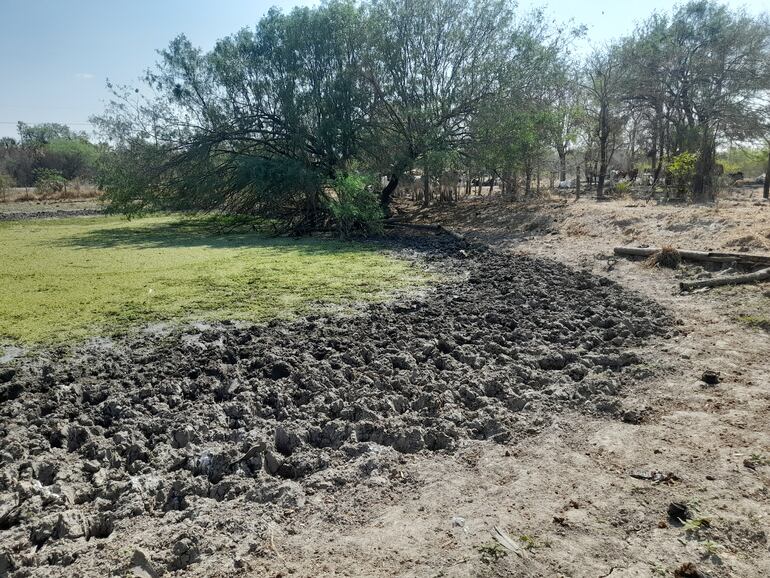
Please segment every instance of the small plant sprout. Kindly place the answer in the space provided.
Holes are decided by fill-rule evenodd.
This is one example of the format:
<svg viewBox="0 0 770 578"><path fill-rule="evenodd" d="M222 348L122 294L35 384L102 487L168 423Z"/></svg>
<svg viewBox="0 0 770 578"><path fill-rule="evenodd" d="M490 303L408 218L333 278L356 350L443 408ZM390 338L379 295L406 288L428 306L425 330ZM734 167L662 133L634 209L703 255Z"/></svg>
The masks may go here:
<svg viewBox="0 0 770 578"><path fill-rule="evenodd" d="M705 540L701 545L703 549L703 554L705 558L714 557L718 557L721 549L721 545L715 541L709 540Z"/></svg>
<svg viewBox="0 0 770 578"><path fill-rule="evenodd" d="M484 563L489 564L502 558L508 556L508 551L501 545L497 542L493 541L491 542L485 543L477 547L477 549L481 554L481 558Z"/></svg>
<svg viewBox="0 0 770 578"><path fill-rule="evenodd" d="M710 519L703 517L698 517L683 521L683 528L685 532L689 534L698 532L702 529L710 526Z"/></svg>

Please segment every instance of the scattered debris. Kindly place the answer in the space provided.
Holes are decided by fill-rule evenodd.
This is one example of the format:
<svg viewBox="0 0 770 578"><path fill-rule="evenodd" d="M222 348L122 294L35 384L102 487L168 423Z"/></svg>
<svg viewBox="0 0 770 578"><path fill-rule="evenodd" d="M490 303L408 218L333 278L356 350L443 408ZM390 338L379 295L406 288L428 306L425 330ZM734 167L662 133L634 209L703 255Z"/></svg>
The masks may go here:
<svg viewBox="0 0 770 578"><path fill-rule="evenodd" d="M679 502L673 502L669 504L667 512L670 519L676 522L682 523L686 520L692 518L692 513L687 504Z"/></svg>
<svg viewBox="0 0 770 578"><path fill-rule="evenodd" d="M619 255L645 257L650 257L657 254L661 254L666 250L670 255L674 250L678 254L681 260L688 260L715 263L736 263L740 265L751 266L762 266L766 267L770 266L770 256L741 253L710 252L687 250L677 250L670 246L659 248L649 247L643 248L619 246L614 248L614 254Z"/></svg>
<svg viewBox="0 0 770 578"><path fill-rule="evenodd" d="M692 563L688 561L688 563L683 564L675 570L674 574L675 578L709 578L708 575L701 571Z"/></svg>
<svg viewBox="0 0 770 578"><path fill-rule="evenodd" d="M671 472L665 473L655 470L650 472L639 472L631 473L630 476L637 479L651 481L655 484L664 483L670 485L681 479Z"/></svg>
<svg viewBox="0 0 770 578"><path fill-rule="evenodd" d="M680 290L683 291L707 287L713 287L729 285L747 284L770 280L770 267L768 267L749 274L725 277L720 277L709 279L705 279L693 281L684 281L680 282Z"/></svg>
<svg viewBox="0 0 770 578"><path fill-rule="evenodd" d="M133 551L134 552L130 562L129 572L132 577L137 578L160 578L161 573L157 570L155 568L146 552L138 548Z"/></svg>
<svg viewBox="0 0 770 578"><path fill-rule="evenodd" d="M520 556L521 556L521 549L511 538L505 531L498 526L494 526L493 536L498 543L506 549Z"/></svg>
<svg viewBox="0 0 770 578"><path fill-rule="evenodd" d="M682 257L679 251L672 246L668 245L662 247L660 250L653 253L646 259L646 264L651 267L657 266L672 269L677 269L682 261Z"/></svg>
<svg viewBox="0 0 770 578"><path fill-rule="evenodd" d="M721 380L721 376L720 372L715 371L711 370L707 370L702 373L701 381L709 385L715 385L719 384Z"/></svg>

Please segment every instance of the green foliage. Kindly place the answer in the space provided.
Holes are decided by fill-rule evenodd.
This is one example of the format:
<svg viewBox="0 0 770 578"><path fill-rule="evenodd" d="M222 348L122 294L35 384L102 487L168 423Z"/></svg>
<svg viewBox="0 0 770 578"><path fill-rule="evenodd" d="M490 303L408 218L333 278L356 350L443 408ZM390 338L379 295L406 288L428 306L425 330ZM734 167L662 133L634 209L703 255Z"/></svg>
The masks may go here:
<svg viewBox="0 0 770 578"><path fill-rule="evenodd" d="M621 197L629 195L631 191L631 183L626 181L622 181L614 184L614 191L615 195Z"/></svg>
<svg viewBox="0 0 770 578"><path fill-rule="evenodd" d="M717 161L723 165L725 173L743 172L746 178L752 178L765 173L768 156L768 149L756 147L750 148L740 147L742 148L734 147L717 156Z"/></svg>
<svg viewBox="0 0 770 578"><path fill-rule="evenodd" d="M106 153L99 159L96 170L96 183L105 193L105 200L109 201L109 209L113 212L119 212L129 216L139 215L149 210L163 210L169 207L164 197L159 175L167 158L160 148L143 140L135 139Z"/></svg>
<svg viewBox="0 0 770 578"><path fill-rule="evenodd" d="M35 178L35 185L38 192L44 195L48 195L65 192L67 185L67 179L63 176L61 172L54 169L44 168L34 170Z"/></svg>
<svg viewBox="0 0 770 578"><path fill-rule="evenodd" d="M481 555L481 560L486 564L490 564L495 562L498 560L507 556L508 552L502 545L495 541L491 541L480 545L477 549Z"/></svg>
<svg viewBox="0 0 770 578"><path fill-rule="evenodd" d="M674 181L675 185L680 193L688 193L696 173L696 167L699 154L685 151L671 159L667 169Z"/></svg>
<svg viewBox="0 0 770 578"><path fill-rule="evenodd" d="M710 540L706 540L702 542L703 552L704 557L709 558L718 558L720 553L722 549L722 545L715 541Z"/></svg>
<svg viewBox="0 0 770 578"><path fill-rule="evenodd" d="M330 216L341 229L371 229L379 218L371 206L373 191L347 195L351 198L325 204L323 190L346 166L360 165L362 172L400 176L421 164L432 164L435 156L459 157L471 138L465 129L483 104L517 81L517 63L534 50L533 37L517 46L511 8L505 0L416 0L374 0L360 4L347 0L334 0L313 8L297 8L286 14L273 8L255 27L222 39L209 53L195 47L182 35L161 52L160 63L146 75L147 83L157 97L148 98L128 87L113 87L115 99L103 116L92 120L120 151L139 146L138 142L159 143L160 163L140 155L108 155L107 160L124 166L101 172L116 208L130 213L137 207L171 207L188 210L223 210L258 214L284 228L303 231L326 226Z"/></svg>
<svg viewBox="0 0 770 578"><path fill-rule="evenodd" d="M29 186L35 184L37 170L46 169L57 172L68 180L92 181L94 175L98 159L101 152L101 148L90 142L85 134L72 131L65 125L50 123L35 125L19 123L18 128L20 137L18 141L10 138L0 139L0 173L8 173L19 186Z"/></svg>
<svg viewBox="0 0 770 578"><path fill-rule="evenodd" d="M682 527L685 532L689 534L694 533L698 533L702 529L709 527L711 523L709 518L701 517L685 520Z"/></svg>
<svg viewBox="0 0 770 578"><path fill-rule="evenodd" d="M34 221L0 222L0 260L3 264L3 282L0 286L0 341L9 340L28 344L66 341L100 333L113 335L150 322L207 319L238 319L256 321L302 313L321 302L340 303L380 300L397 288L425 282L428 277L405 262L381 254L374 245L315 238L298 239L273 237L253 229L254 221L240 224L222 216L214 219L187 219L171 216L128 221L118 217L78 218L46 221L44 226Z"/></svg>
<svg viewBox="0 0 770 578"><path fill-rule="evenodd" d="M379 203L379 199L373 189L374 178L355 173L344 175L340 174L330 185L333 192L325 202L341 237L349 238L356 233L379 233L382 229L383 210Z"/></svg>
<svg viewBox="0 0 770 578"><path fill-rule="evenodd" d="M41 162L45 167L57 170L68 180L76 178L89 179L94 176L100 152L97 146L84 139L53 139L42 148L42 158Z"/></svg>
<svg viewBox="0 0 770 578"><path fill-rule="evenodd" d="M35 125L31 125L20 121L17 125L17 129L20 139L20 146L33 149L40 148L56 140L87 140L85 133L79 133L71 130L67 125L56 123L43 123Z"/></svg>

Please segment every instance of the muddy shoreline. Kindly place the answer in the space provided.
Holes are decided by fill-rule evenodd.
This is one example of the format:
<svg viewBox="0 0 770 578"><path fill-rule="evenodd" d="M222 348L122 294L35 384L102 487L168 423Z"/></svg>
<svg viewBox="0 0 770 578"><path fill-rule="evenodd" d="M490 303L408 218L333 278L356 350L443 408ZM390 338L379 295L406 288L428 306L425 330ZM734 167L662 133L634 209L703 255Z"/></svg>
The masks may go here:
<svg viewBox="0 0 770 578"><path fill-rule="evenodd" d="M146 335L108 346L96 344L50 350L0 365L0 504L0 576L48 576L62 572L91 577L141 566L148 574L185 569L194 574L236 575L250 559L259 560L270 523L282 524L305 509L334 508L335 494L365 483L386 487L391 483L384 473L411 454L452 452L469 439L509 445L544 428L553 416L567 408L633 422L642 417L622 405L623 394L651 373L633 349L676 332L673 320L661 307L607 280L549 261L505 254L443 236L424 234L389 239L390 249L421 260L437 270L454 272L456 279L425 294L369 306L355 316L322 315L249 327L226 323L206 328L188 327L168 335ZM233 522L222 528L220 515ZM242 549L247 538L256 545Z"/></svg>

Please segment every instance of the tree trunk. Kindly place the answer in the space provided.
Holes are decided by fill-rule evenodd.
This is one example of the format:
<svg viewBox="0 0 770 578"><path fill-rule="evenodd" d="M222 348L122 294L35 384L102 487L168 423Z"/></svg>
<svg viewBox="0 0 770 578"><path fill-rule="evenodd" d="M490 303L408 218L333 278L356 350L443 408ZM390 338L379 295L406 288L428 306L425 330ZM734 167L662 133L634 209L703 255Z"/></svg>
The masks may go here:
<svg viewBox="0 0 770 578"><path fill-rule="evenodd" d="M567 169L566 156L566 152L562 150L558 151L559 158L559 162L560 172L559 171L560 178L560 182L567 181Z"/></svg>
<svg viewBox="0 0 770 578"><path fill-rule="evenodd" d="M576 199L577 201L580 197L581 192L580 171L580 165L578 164L576 165L575 180L575 188Z"/></svg>
<svg viewBox="0 0 770 578"><path fill-rule="evenodd" d="M531 168L527 167L525 169L525 191L524 195L525 199L529 199L531 196L531 183L532 177L531 172Z"/></svg>
<svg viewBox="0 0 770 578"><path fill-rule="evenodd" d="M714 196L714 185L713 181L715 149L709 129L706 126L701 144L699 157L696 163L696 172L693 182L693 197L696 202L708 202L713 200Z"/></svg>
<svg viewBox="0 0 770 578"><path fill-rule="evenodd" d="M494 175L490 177L489 194L489 196L491 196L493 191L493 188L495 183L495 179Z"/></svg>
<svg viewBox="0 0 770 578"><path fill-rule="evenodd" d="M600 140L599 155L600 155L598 176L597 185L597 201L603 198L604 187L607 169L606 148L606 140Z"/></svg>
<svg viewBox="0 0 770 578"><path fill-rule="evenodd" d="M391 211L390 206L393 194L397 187L399 180L399 176L394 174L390 176L387 184L382 191L380 195L380 203L386 218L391 217Z"/></svg>
<svg viewBox="0 0 770 578"><path fill-rule="evenodd" d="M763 187L763 199L770 199L770 141L766 141L768 142L768 160L765 175Z"/></svg>
<svg viewBox="0 0 770 578"><path fill-rule="evenodd" d="M541 173L539 167L536 172L536 194L539 198L541 187Z"/></svg>
<svg viewBox="0 0 770 578"><path fill-rule="evenodd" d="M423 174L424 182L423 207L428 207L430 203L430 180L429 175L427 171Z"/></svg>

